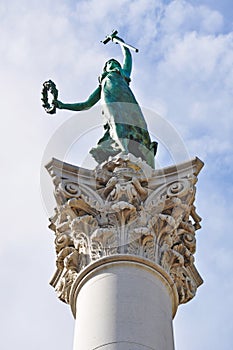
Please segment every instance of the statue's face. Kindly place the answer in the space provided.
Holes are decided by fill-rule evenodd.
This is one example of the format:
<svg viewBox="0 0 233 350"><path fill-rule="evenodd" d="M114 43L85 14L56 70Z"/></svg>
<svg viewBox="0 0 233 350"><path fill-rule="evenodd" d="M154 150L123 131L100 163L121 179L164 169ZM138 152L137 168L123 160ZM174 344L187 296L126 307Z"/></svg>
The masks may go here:
<svg viewBox="0 0 233 350"><path fill-rule="evenodd" d="M114 60L109 60L106 64L106 68L105 66L106 71L110 71L116 68L121 68L120 64L116 61Z"/></svg>

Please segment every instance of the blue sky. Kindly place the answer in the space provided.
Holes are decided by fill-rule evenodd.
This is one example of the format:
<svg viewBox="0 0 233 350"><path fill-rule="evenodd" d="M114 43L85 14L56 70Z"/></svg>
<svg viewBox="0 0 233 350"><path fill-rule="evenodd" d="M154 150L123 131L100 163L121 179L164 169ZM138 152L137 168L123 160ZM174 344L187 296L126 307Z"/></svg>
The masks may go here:
<svg viewBox="0 0 233 350"><path fill-rule="evenodd" d="M53 290L48 284L55 268L55 258L52 233L47 227L53 206L51 181L42 166L52 157L63 158L81 166L94 166L87 154L102 134L101 121L98 109L86 114L74 114L61 110L54 116L46 115L40 104L40 93L43 82L50 78L57 83L60 100L73 102L85 99L97 85L97 79L106 60L111 57L121 60L119 46L110 44L104 46L99 41L115 27L124 39L140 49L139 53L135 54L131 86L141 106L147 111L145 115L153 137L159 140L159 149L156 163L158 167L169 165L178 160L197 156L205 162L197 187L197 211L203 217L202 228L197 234L196 265L205 282L199 289L194 300L180 307L174 321L175 344L177 350L216 349L231 350L233 343L233 324L232 320L233 300L232 258L233 244L232 228L233 208L232 197L233 193L232 176L233 165L232 146L233 124L233 1L196 0L178 1L142 0L119 0L112 3L106 0L70 1L32 0L11 1L1 0L0 5L0 79L2 127L0 155L2 167L2 209L0 258L1 262L1 343L4 350L19 348L39 350L43 348L72 349L74 321L68 306L58 301ZM175 154L172 140L166 139L168 128L173 128L175 139L182 144L179 155Z"/></svg>

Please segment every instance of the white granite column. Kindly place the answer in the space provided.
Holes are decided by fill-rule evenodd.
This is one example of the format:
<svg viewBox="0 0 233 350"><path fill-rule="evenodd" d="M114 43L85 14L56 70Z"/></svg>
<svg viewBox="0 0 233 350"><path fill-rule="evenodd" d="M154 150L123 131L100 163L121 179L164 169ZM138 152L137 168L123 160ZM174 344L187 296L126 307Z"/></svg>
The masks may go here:
<svg viewBox="0 0 233 350"><path fill-rule="evenodd" d="M76 312L76 320L74 340L74 350L92 350L96 349L121 350L147 350L145 349L174 350L173 340L172 319L177 305L176 294L169 277L162 273L161 269L149 266L142 261L137 261L130 260L120 261L101 262L89 272L87 271L74 287L75 292Z"/></svg>

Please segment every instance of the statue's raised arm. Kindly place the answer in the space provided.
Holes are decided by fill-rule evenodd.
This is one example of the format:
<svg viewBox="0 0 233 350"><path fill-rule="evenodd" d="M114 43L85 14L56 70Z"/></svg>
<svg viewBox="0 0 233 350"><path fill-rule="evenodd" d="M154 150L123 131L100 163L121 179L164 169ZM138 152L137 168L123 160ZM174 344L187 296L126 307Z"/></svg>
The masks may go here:
<svg viewBox="0 0 233 350"><path fill-rule="evenodd" d="M122 45L121 44L121 48L123 53L124 60L123 61L123 71L124 69L126 76L127 74L130 79L130 77L132 69L132 56L130 50L126 47Z"/></svg>
<svg viewBox="0 0 233 350"><path fill-rule="evenodd" d="M105 44L112 41L120 45L123 55L123 63L122 65L116 60L112 58L105 63L102 73L99 78L99 85L89 97L86 101L73 103L63 103L57 99L58 93L54 94L53 108L47 108L47 112L52 114L56 112L56 108L77 111L87 110L93 106L100 100L102 107L102 114L105 120L104 128L105 132L104 136L99 140L97 147L92 148L90 152L98 163L108 160L109 156L114 156L120 153L131 153L137 157L140 157L154 168L154 156L156 152L157 142L151 142L146 123L140 107L134 95L129 86L132 67L132 58L130 50L138 52L138 49L124 42L124 40L117 36L117 31L114 31L111 35L107 36L103 42ZM46 100L46 95L43 99L45 110ZM49 82L55 85L52 81Z"/></svg>
<svg viewBox="0 0 233 350"><path fill-rule="evenodd" d="M113 31L113 33L109 36L107 38L103 43L107 43L109 41L108 38L109 38L114 42L117 44L120 44L123 55L123 63L122 67L125 74L129 79L131 74L132 68L132 56L129 48L133 49L134 51L138 52L138 49L137 49L132 46L125 43L123 39L117 36L117 31Z"/></svg>
<svg viewBox="0 0 233 350"><path fill-rule="evenodd" d="M125 75L126 75L129 79L131 74L132 68L132 56L130 50L125 45L124 47L124 42L121 38L117 37L116 38L118 39L117 43L119 43L121 47L123 55L123 62L122 67Z"/></svg>

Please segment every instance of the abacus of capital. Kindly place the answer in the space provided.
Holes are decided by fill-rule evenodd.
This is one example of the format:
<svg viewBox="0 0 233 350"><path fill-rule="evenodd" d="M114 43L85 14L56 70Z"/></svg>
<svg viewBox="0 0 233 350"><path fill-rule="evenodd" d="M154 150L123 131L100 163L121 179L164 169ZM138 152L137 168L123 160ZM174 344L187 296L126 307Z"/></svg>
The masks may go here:
<svg viewBox="0 0 233 350"><path fill-rule="evenodd" d="M57 257L56 270L51 282L59 298L70 306L76 320L74 340L74 350L92 350L96 349L111 350L170 350L174 349L173 339L172 320L176 313L178 305L189 301L194 297L197 289L203 282L194 264L195 242L195 233L200 227L201 218L197 215L194 204L196 179L203 165L198 158L167 168L155 170L143 160L131 154L120 153L97 166L93 171L52 159L46 167L53 180L57 205L54 216L50 220L50 227L55 233L55 244Z"/></svg>

